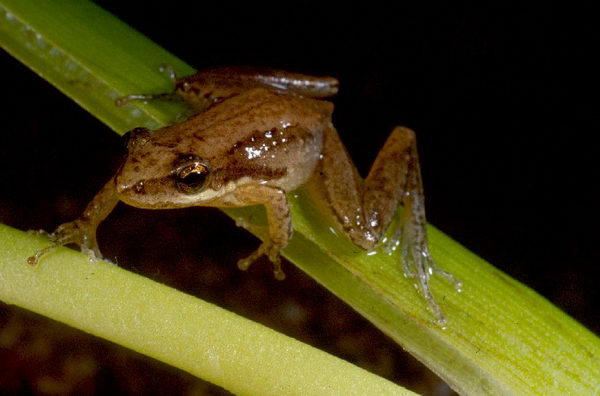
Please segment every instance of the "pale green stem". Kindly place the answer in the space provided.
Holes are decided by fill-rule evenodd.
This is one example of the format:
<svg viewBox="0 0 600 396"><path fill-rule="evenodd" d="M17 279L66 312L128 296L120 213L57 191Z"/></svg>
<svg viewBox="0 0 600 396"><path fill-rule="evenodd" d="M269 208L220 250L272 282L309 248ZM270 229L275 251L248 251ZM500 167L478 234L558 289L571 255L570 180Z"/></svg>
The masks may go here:
<svg viewBox="0 0 600 396"><path fill-rule="evenodd" d="M42 239L0 224L0 299L34 311L122 345L177 367L221 386L236 394L245 395L415 395L390 382L333 356L213 305L103 261L89 262L86 256L67 249L60 254L49 255L41 266L33 267L23 263L23 257L33 249L38 249L48 243Z"/></svg>

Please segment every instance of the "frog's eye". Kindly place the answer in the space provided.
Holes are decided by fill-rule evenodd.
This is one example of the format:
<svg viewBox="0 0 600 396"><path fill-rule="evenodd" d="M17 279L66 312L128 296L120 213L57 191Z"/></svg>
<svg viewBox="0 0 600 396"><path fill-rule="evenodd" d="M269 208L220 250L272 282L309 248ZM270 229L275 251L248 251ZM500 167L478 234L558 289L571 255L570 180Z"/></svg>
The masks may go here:
<svg viewBox="0 0 600 396"><path fill-rule="evenodd" d="M181 193L191 194L199 192L204 186L207 177L209 173L208 165L195 155L187 155L178 159L176 168L174 174L177 188Z"/></svg>
<svg viewBox="0 0 600 396"><path fill-rule="evenodd" d="M123 137L128 151L131 152L137 147L141 146L149 140L150 136L150 131L147 129L142 127L138 127L124 134Z"/></svg>

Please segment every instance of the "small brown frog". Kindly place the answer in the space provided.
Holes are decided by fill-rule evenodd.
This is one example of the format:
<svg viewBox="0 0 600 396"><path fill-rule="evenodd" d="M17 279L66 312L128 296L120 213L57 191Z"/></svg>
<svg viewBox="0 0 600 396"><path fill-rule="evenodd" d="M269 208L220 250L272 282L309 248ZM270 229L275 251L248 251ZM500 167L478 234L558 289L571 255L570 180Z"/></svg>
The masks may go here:
<svg viewBox="0 0 600 396"><path fill-rule="evenodd" d="M123 165L94 198L78 219L61 225L49 236L54 243L28 259L29 264L36 264L42 256L59 246L74 243L94 257L100 257L95 230L120 201L139 208L160 209L198 206L233 207L264 204L269 222L269 238L250 256L239 261L238 266L244 270L260 256L267 255L274 265L276 279L284 279L279 256L293 234L287 194L314 177L322 187L326 201L344 234L355 244L364 249L375 249L400 204L404 206L397 235L405 274L418 280L419 287L440 322L445 321L430 291L428 278L437 272L458 286L460 282L434 264L428 248L423 192L414 131L401 127L395 127L379 153L366 179L360 177L331 121L333 104L322 99L337 94L338 82L335 78L310 76L280 71L234 67L201 71L191 76L177 79L171 74L176 86L174 94L152 95L133 95L120 99L117 104L122 105L131 100L179 97L192 106L196 113L182 123L152 131L137 128L129 132L127 143L128 155Z"/></svg>

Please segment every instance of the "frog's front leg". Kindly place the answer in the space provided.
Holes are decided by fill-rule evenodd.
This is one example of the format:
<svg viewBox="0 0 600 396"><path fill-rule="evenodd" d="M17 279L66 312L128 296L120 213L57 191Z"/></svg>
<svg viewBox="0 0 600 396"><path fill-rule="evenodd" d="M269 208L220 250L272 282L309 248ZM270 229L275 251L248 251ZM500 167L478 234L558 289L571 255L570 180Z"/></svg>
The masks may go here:
<svg viewBox="0 0 600 396"><path fill-rule="evenodd" d="M132 101L160 100L172 101L176 101L181 99L174 90L173 92L164 93L156 94L130 94L119 98L115 100L115 104L120 107ZM171 65L165 64L161 64L158 71L167 75L175 87L177 81L176 73Z"/></svg>
<svg viewBox="0 0 600 396"><path fill-rule="evenodd" d="M54 232L49 234L45 233L53 243L45 248L40 250L26 260L30 265L36 265L45 255L64 245L73 244L79 245L82 252L86 253L91 259L101 258L96 238L96 231L98 226L110 213L119 201L113 177L94 197L80 217L73 221L65 223L56 228Z"/></svg>
<svg viewBox="0 0 600 396"><path fill-rule="evenodd" d="M399 205L403 205L404 209L399 222L394 242L400 245L402 263L406 276L417 278L420 289L440 323L446 322L430 290L429 279L432 274L438 273L460 287L460 283L451 275L436 266L429 251L427 237L423 190L414 132L406 128L397 127L392 132L377 157L367 177L364 182L360 177L342 144L334 127L330 126L325 132L323 154L323 181L329 202L344 231L354 243L366 249L374 248L389 225Z"/></svg>
<svg viewBox="0 0 600 396"><path fill-rule="evenodd" d="M274 266L274 275L276 279L283 280L285 275L281 268L280 252L287 244L291 237L292 231L291 220L287 198L284 191L278 188L262 185L249 185L247 186L239 187L234 194L239 206L247 206L261 204L265 206L269 228L269 238L263 242L256 251L246 258L239 260L238 267L242 270L247 270L249 266L261 256L266 255L272 262Z"/></svg>

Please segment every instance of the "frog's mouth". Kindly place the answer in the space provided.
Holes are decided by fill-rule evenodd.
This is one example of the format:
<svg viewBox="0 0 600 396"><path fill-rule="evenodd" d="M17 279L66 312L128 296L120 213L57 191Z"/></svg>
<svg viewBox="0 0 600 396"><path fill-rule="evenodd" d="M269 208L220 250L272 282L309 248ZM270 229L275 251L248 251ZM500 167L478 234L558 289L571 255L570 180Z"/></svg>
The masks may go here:
<svg viewBox="0 0 600 396"><path fill-rule="evenodd" d="M164 180L164 178L152 179L145 179L133 181L126 181L118 175L115 179L116 189L120 200L129 205L146 209L162 209L178 207L173 200L173 195L167 190L163 187L168 183L173 184L173 180Z"/></svg>
<svg viewBox="0 0 600 396"><path fill-rule="evenodd" d="M146 209L172 209L207 204L219 195L217 192L210 189L206 189L196 194L190 194L179 191L176 185L176 181L171 177L126 181L118 176L115 179L116 189L119 199L130 206Z"/></svg>

